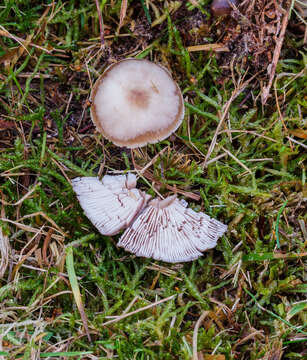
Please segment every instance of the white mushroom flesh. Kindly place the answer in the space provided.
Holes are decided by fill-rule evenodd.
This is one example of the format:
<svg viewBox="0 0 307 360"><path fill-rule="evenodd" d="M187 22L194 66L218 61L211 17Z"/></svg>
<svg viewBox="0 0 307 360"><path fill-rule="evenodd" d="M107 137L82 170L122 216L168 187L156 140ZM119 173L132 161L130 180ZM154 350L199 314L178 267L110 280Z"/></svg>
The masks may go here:
<svg viewBox="0 0 307 360"><path fill-rule="evenodd" d="M201 256L201 252L216 246L217 239L227 230L227 226L216 220L201 212L198 213L189 208L182 202L173 196L163 200L153 199L149 204L135 220L126 230L119 240L118 246L122 247L126 250L135 254L138 256L149 257L167 262L184 262L193 260Z"/></svg>
<svg viewBox="0 0 307 360"><path fill-rule="evenodd" d="M76 178L72 180L72 186L77 195L80 204L86 215L102 235L115 235L122 229L130 225L139 212L145 207L150 196L135 188L136 184L136 176L130 173L128 176L124 175L113 176L105 175L102 181L94 177L88 177Z"/></svg>

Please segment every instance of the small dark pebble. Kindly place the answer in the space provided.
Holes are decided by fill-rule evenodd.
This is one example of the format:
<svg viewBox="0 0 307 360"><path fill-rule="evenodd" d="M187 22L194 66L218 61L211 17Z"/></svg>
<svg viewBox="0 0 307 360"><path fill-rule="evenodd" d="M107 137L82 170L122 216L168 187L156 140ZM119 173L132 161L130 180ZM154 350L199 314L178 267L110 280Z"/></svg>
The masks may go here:
<svg viewBox="0 0 307 360"><path fill-rule="evenodd" d="M238 0L214 0L211 5L211 10L214 16L218 17L221 16L225 16L229 15L232 9L230 3L237 5L238 4Z"/></svg>

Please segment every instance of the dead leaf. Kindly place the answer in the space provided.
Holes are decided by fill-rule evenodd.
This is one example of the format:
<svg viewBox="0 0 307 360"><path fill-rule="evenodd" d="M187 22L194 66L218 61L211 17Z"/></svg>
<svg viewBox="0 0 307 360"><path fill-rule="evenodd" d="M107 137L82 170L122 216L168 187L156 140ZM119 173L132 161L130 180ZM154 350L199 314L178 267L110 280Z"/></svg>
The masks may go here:
<svg viewBox="0 0 307 360"><path fill-rule="evenodd" d="M204 356L204 360L225 360L225 356L221 354L220 355L218 354L214 355L206 355Z"/></svg>
<svg viewBox="0 0 307 360"><path fill-rule="evenodd" d="M3 130L5 130L10 129L15 127L15 122L13 121L7 121L0 119L0 131Z"/></svg>
<svg viewBox="0 0 307 360"><path fill-rule="evenodd" d="M122 0L120 14L120 21L118 29L118 33L119 32L121 27L122 27L123 23L124 20L126 15L127 9L127 2L129 1L125 0Z"/></svg>
<svg viewBox="0 0 307 360"><path fill-rule="evenodd" d="M293 135L302 139L307 139L307 130L297 129L293 129L295 130L289 130L289 133Z"/></svg>
<svg viewBox="0 0 307 360"><path fill-rule="evenodd" d="M1 226L0 228L0 278L2 278L3 277L5 272L8 265L8 260L9 256L10 246L8 237L4 235Z"/></svg>
<svg viewBox="0 0 307 360"><path fill-rule="evenodd" d="M4 63L5 68L9 62L10 63L12 58L16 55L19 50L20 47L16 47L18 48L15 48L7 50L5 54L0 57L0 64L3 63Z"/></svg>
<svg viewBox="0 0 307 360"><path fill-rule="evenodd" d="M229 52L229 48L223 44L221 43L214 43L216 44L212 44L196 45L187 47L187 49L189 52L200 51L206 51L225 52Z"/></svg>
<svg viewBox="0 0 307 360"><path fill-rule="evenodd" d="M30 54L27 48L30 44L32 40L34 34L30 34L24 39L14 35L7 31L4 27L0 25L1 29L0 31L0 35L12 39L17 42L20 46L18 46L17 51L12 50L11 56L9 55L5 58L4 62L6 67L6 69L12 68L17 62L19 58L23 55L24 51L25 51L29 54Z"/></svg>

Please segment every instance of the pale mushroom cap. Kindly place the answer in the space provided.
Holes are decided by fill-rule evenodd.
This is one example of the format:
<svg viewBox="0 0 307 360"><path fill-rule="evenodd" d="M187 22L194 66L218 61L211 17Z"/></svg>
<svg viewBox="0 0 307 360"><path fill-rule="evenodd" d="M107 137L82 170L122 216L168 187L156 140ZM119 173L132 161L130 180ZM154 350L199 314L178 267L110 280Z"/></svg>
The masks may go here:
<svg viewBox="0 0 307 360"><path fill-rule="evenodd" d="M155 143L166 138L180 126L184 116L184 106L181 91L166 69L150 61L135 59L126 59L109 67L96 82L91 95L92 104L91 109L92 119L99 131L116 145L131 148L143 146L149 143Z"/></svg>
<svg viewBox="0 0 307 360"><path fill-rule="evenodd" d="M126 250L135 254L138 256L149 257L167 262L184 262L194 260L202 255L202 251L215 247L218 239L227 230L227 226L216 220L201 212L197 213L191 209L186 207L186 203L178 200L175 195L163 200L157 199L150 201L148 205L142 212L126 230L119 240L118 246L122 247Z"/></svg>
<svg viewBox="0 0 307 360"><path fill-rule="evenodd" d="M95 177L88 177L76 178L72 180L72 186L77 195L80 204L86 215L102 235L114 235L120 232L120 230L130 225L138 214L146 205L150 196L135 188L136 184L136 177L132 174L115 176L107 175L101 181Z"/></svg>

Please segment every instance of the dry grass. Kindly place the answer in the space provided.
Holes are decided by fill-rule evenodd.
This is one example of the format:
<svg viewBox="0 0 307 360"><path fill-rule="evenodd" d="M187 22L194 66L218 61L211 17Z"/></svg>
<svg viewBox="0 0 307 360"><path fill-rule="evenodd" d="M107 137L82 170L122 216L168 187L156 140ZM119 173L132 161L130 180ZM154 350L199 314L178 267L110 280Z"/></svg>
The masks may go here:
<svg viewBox="0 0 307 360"><path fill-rule="evenodd" d="M48 1L5 0L0 7L0 186L1 194L0 251L0 359L204 359L208 360L241 359L302 359L306 354L306 280L305 265L307 237L306 132L306 57L305 53L306 25L300 2L259 0L245 1L226 19L212 19L208 0L187 1L105 0L88 2L84 0ZM115 246L118 238L100 236L83 214L70 185L70 179L77 176L92 176L135 171L140 177L140 188L151 194L158 193L165 197L177 191L196 211L201 210L229 225L229 232L219 241L218 246L193 263L171 265L134 257ZM89 97L92 84L107 65L129 56L156 61L169 68L184 93L186 115L182 126L176 133L161 143L130 151L116 147L96 133L89 114Z"/></svg>

